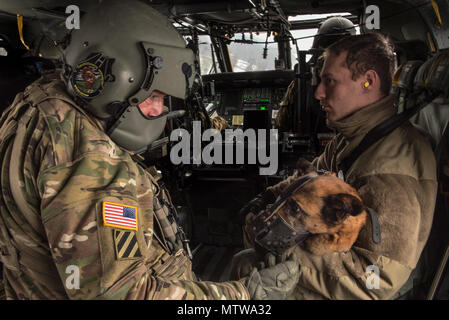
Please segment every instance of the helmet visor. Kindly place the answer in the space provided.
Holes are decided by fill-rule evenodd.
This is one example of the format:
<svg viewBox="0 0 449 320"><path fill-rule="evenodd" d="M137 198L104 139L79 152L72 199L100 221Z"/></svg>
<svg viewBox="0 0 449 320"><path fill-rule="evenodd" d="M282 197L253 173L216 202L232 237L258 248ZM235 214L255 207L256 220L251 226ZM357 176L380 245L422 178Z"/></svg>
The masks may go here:
<svg viewBox="0 0 449 320"><path fill-rule="evenodd" d="M193 82L193 72L194 54L191 49L158 44L146 42L142 42L142 47L145 52L147 60L147 73L142 82L141 87L136 94L132 95L128 100L130 105L138 105L147 99L153 91L157 91L181 99L185 99L187 88L190 88Z"/></svg>

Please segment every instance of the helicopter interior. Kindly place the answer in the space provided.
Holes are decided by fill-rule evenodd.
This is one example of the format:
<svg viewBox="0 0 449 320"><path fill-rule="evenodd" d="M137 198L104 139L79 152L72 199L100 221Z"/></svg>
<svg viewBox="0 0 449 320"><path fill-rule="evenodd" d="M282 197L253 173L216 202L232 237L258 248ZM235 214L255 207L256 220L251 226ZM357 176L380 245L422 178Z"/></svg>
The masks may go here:
<svg viewBox="0 0 449 320"><path fill-rule="evenodd" d="M194 271L202 280L223 281L229 276L229 262L234 254L242 248L242 217L237 213L245 204L269 186L278 183L293 173L297 159L301 157L311 160L321 153L334 134L325 124L325 114L313 95L319 80L317 76L317 58L323 50L312 46L318 28L328 17L343 16L353 22L359 33L379 31L388 35L395 43L398 68L394 76L392 93L396 96L398 111L431 137L438 164L439 191L432 230L419 264L406 284L395 297L401 299L449 299L449 214L449 143L447 129L449 121L449 0L384 0L362 1L312 0L306 1L284 0L231 0L227 1L205 0L155 0L145 1L167 17L186 40L186 44L195 54L196 78L187 101L168 99L167 104L170 111L183 110L183 115L169 120L164 134L143 153L146 164L154 164L162 173L177 210L178 218L190 241ZM82 14L91 8L92 1L29 0L25 1L3 0L0 5L0 107L2 111L13 101L15 95L46 71L61 67L61 53L69 31L66 27L66 7L76 2ZM203 130L211 127L211 118L222 116L228 129L277 129L275 154L278 160L276 173L260 176L260 169L267 165L258 160L252 163L229 162L172 164L169 155L174 144L169 138L172 131L181 127L191 132L193 121L199 121ZM282 128L275 122L290 84L293 92L290 113ZM365 9L370 5L377 7L380 13L379 25L375 27L368 23L373 14ZM219 143L237 148L237 142L224 139ZM253 147L245 140L243 146L245 152Z"/></svg>

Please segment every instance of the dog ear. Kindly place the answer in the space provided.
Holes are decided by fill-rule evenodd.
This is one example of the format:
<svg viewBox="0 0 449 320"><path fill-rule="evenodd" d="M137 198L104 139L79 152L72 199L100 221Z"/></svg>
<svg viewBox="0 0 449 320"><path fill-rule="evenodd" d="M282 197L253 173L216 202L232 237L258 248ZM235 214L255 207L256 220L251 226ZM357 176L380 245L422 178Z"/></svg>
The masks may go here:
<svg viewBox="0 0 449 320"><path fill-rule="evenodd" d="M356 216L362 213L363 209L363 204L359 199L354 196L350 194L344 193L346 194L340 194L342 198L343 203L344 202L349 214L353 216Z"/></svg>
<svg viewBox="0 0 449 320"><path fill-rule="evenodd" d="M353 195L345 193L340 193L327 196L324 200L324 205L322 210L323 218L328 224L333 225L343 220L348 214L352 216L356 216L363 212L363 205L361 201Z"/></svg>
<svg viewBox="0 0 449 320"><path fill-rule="evenodd" d="M311 162L303 158L299 158L296 164L296 167L298 172L298 176L306 175L307 174L316 170L313 166Z"/></svg>

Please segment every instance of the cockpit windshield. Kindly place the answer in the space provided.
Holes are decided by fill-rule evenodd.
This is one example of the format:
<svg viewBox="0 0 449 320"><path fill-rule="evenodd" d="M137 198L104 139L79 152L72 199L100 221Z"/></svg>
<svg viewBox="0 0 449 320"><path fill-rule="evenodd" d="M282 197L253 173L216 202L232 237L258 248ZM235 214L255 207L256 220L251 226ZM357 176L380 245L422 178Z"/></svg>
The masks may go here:
<svg viewBox="0 0 449 320"><path fill-rule="evenodd" d="M228 49L233 72L243 72L264 71L284 69L285 65L277 61L278 55L278 43L276 40L277 32L272 32L256 31L252 32L236 33L231 36L227 34L225 36L228 42ZM221 73L214 48L209 35L199 35L199 50L201 74L205 75L208 74ZM297 51L307 51L311 49L313 45L314 38L318 31L317 27L311 28L290 30L290 46L291 58L294 65L297 60ZM343 12L344 13L314 14L293 16L288 19L292 23L300 21L305 22L310 21L312 24L318 20L333 16L349 16L352 14ZM308 60L312 56L308 54L305 59ZM358 25L356 28L358 34L360 33Z"/></svg>

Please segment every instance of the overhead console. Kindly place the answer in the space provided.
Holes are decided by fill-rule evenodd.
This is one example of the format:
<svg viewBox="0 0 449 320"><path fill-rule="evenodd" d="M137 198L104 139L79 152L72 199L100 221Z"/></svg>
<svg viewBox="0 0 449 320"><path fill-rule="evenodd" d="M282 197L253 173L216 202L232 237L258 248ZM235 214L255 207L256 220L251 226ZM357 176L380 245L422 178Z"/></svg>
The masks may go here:
<svg viewBox="0 0 449 320"><path fill-rule="evenodd" d="M203 82L213 88L210 93L209 101L214 103L217 111L228 123L228 125L234 128L238 127L247 128L270 128L279 108L279 104L283 97L289 84L293 80L295 75L293 70L284 71L276 70L274 71L244 72L234 73L223 73L203 76Z"/></svg>

